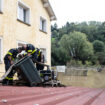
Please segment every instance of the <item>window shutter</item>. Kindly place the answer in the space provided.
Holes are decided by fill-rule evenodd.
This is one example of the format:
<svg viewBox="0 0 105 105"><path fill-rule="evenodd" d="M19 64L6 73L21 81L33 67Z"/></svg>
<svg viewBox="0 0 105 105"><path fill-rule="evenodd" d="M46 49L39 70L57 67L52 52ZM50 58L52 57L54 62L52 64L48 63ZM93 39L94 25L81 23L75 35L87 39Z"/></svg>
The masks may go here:
<svg viewBox="0 0 105 105"><path fill-rule="evenodd" d="M40 18L40 30L42 30L42 18Z"/></svg>
<svg viewBox="0 0 105 105"><path fill-rule="evenodd" d="M26 10L26 23L30 23L30 10Z"/></svg>
<svg viewBox="0 0 105 105"><path fill-rule="evenodd" d="M24 16L24 11L22 7L20 6L18 6L18 19L22 20L23 22L24 18L23 19Z"/></svg>
<svg viewBox="0 0 105 105"><path fill-rule="evenodd" d="M44 56L44 61L47 62L47 53L45 48L41 48L42 52L42 53Z"/></svg>
<svg viewBox="0 0 105 105"><path fill-rule="evenodd" d="M47 26L46 28L47 25L46 20L44 20L44 29L45 33L46 31Z"/></svg>
<svg viewBox="0 0 105 105"><path fill-rule="evenodd" d="M0 0L0 12L3 12L3 0Z"/></svg>
<svg viewBox="0 0 105 105"><path fill-rule="evenodd" d="M1 4L2 0L0 0L0 12L2 12L2 2Z"/></svg>
<svg viewBox="0 0 105 105"><path fill-rule="evenodd" d="M45 48L44 50L45 62L47 62L47 53Z"/></svg>
<svg viewBox="0 0 105 105"><path fill-rule="evenodd" d="M30 8L26 5L19 1L18 2L18 19L24 22L25 23L31 24L30 23Z"/></svg>
<svg viewBox="0 0 105 105"><path fill-rule="evenodd" d="M19 20L20 18L20 14L19 16L20 12L20 9L18 5L18 9L17 14Z"/></svg>

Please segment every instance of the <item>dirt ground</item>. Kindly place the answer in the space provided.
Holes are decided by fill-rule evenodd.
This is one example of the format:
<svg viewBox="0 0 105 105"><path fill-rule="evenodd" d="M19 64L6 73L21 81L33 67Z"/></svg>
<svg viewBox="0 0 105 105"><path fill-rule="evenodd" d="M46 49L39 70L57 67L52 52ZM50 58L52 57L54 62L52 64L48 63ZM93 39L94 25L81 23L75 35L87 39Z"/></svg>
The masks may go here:
<svg viewBox="0 0 105 105"><path fill-rule="evenodd" d="M63 73L58 73L58 78L61 82L63 84L67 86L79 86L82 87L80 86L84 87L97 88L105 88L105 70L103 70L100 72L95 71L91 70L90 69L87 73L87 76L74 76L66 75Z"/></svg>

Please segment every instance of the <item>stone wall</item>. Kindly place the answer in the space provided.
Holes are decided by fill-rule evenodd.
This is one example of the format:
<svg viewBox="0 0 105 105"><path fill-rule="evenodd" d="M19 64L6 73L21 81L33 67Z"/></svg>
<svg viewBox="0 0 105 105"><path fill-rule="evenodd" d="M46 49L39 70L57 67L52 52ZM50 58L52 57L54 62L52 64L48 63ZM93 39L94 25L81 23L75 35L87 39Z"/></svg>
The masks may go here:
<svg viewBox="0 0 105 105"><path fill-rule="evenodd" d="M67 86L78 86L83 87L98 88L105 88L105 70L104 69L100 72L93 70L89 70L87 71L87 75L82 76L84 75L79 76L81 75L67 75L64 73L58 73L58 78L61 82L63 84Z"/></svg>

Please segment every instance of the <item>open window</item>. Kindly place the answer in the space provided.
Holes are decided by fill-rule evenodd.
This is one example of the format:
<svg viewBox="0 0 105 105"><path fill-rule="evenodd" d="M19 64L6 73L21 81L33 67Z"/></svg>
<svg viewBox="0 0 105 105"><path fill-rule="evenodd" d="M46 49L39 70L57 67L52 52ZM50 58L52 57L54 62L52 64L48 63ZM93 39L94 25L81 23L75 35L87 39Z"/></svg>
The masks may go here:
<svg viewBox="0 0 105 105"><path fill-rule="evenodd" d="M42 53L44 56L44 62L47 62L47 53L45 48L40 48L42 52Z"/></svg>
<svg viewBox="0 0 105 105"><path fill-rule="evenodd" d="M17 41L17 47L22 47L24 45L29 44L27 42L21 41Z"/></svg>
<svg viewBox="0 0 105 105"><path fill-rule="evenodd" d="M24 23L29 24L30 24L30 8L26 5L23 3L19 1L18 2L18 15L17 13L18 17L18 21L19 20Z"/></svg>
<svg viewBox="0 0 105 105"><path fill-rule="evenodd" d="M17 41L17 47L23 47L21 46L28 44L26 42L22 41ZM24 54L25 52L26 51L22 51L21 54Z"/></svg>
<svg viewBox="0 0 105 105"><path fill-rule="evenodd" d="M45 19L41 17L40 18L40 30L44 32L47 32L47 23L46 19Z"/></svg>

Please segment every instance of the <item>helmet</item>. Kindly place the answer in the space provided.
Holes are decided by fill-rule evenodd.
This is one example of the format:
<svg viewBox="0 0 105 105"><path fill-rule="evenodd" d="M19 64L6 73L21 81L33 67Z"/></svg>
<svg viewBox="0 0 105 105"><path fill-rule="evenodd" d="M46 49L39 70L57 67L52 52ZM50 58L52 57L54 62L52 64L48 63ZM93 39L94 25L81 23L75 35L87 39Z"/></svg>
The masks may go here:
<svg viewBox="0 0 105 105"><path fill-rule="evenodd" d="M21 52L23 50L22 47L18 47L18 51Z"/></svg>

